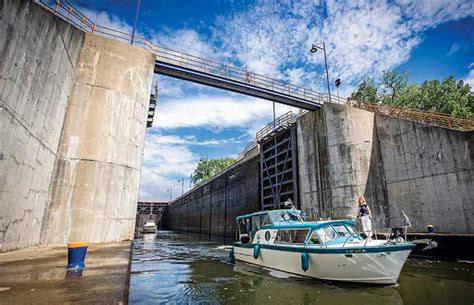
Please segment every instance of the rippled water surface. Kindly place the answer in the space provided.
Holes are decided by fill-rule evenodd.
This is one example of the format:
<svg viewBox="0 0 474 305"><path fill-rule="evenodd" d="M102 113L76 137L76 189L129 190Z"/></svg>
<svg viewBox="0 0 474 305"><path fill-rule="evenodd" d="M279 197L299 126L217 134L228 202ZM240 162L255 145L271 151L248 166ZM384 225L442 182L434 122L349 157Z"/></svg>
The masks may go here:
<svg viewBox="0 0 474 305"><path fill-rule="evenodd" d="M474 264L454 262L445 262L416 259L410 259L404 267L398 284L394 286L375 286L337 283L291 276L282 272L277 272L239 262L235 264L228 261L229 253L221 243L201 241L197 237L169 231L160 231L155 235L146 235L135 240L133 257L130 296L128 301L132 304L167 303L176 304L375 304L431 304L474 304Z"/></svg>

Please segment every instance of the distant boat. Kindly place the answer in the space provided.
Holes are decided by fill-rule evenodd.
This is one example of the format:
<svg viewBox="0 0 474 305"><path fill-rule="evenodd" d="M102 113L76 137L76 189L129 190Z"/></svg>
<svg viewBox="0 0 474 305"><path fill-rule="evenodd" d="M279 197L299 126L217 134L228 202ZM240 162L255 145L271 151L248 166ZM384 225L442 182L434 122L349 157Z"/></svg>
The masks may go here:
<svg viewBox="0 0 474 305"><path fill-rule="evenodd" d="M156 233L157 226L156 225L154 221L146 221L146 223L142 226L142 230L141 230L143 234L152 233Z"/></svg>
<svg viewBox="0 0 474 305"><path fill-rule="evenodd" d="M362 237L354 227L355 223L351 220L337 220L310 222L304 221L300 212L293 207L292 209L275 210L258 212L237 217L237 231L238 241L234 243L231 254L237 260L299 275L328 280L383 284L395 284L398 280L401 271L407 258L415 245L406 241L404 237L398 234L394 237L386 240L369 240Z"/></svg>

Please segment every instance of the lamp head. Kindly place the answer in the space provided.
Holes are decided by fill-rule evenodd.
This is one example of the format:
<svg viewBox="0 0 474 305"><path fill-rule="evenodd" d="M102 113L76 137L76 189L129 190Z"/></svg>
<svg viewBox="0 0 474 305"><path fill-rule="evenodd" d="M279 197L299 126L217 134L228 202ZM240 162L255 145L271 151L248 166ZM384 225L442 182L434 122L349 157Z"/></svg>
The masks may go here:
<svg viewBox="0 0 474 305"><path fill-rule="evenodd" d="M312 53L316 53L318 49L316 46L316 45L313 44L311 49L310 52Z"/></svg>

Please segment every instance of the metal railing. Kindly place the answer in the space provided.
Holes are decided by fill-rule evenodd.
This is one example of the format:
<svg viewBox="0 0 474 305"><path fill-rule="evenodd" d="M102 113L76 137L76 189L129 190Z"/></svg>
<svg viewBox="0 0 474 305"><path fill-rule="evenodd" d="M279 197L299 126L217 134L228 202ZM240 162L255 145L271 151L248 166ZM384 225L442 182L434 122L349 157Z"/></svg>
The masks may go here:
<svg viewBox="0 0 474 305"><path fill-rule="evenodd" d="M237 159L236 157L235 163L241 160L245 157L246 153L254 148L258 145L258 141L270 134L276 130L286 127L293 123L297 121L296 120L301 114L296 115L289 111L277 118L273 121L265 126L256 133L256 138L247 144L245 148L239 153Z"/></svg>
<svg viewBox="0 0 474 305"><path fill-rule="evenodd" d="M457 130L465 132L472 131L474 130L474 120L470 118L455 116L412 109L380 104L373 104L354 101L348 102L352 106L379 114L424 123L434 126L439 127Z"/></svg>
<svg viewBox="0 0 474 305"><path fill-rule="evenodd" d="M132 38L135 45L139 45L150 50L156 55L157 61L176 66L191 69L200 72L250 85L303 100L319 104L323 104L327 99L327 95L313 90L290 84L284 82L276 79L248 71L226 64L213 60L206 59L161 46L139 35L134 35L97 24L82 13L68 0L56 0L52 1L42 0L35 1L52 12L55 15L84 31L108 37L126 42L132 42Z"/></svg>
<svg viewBox="0 0 474 305"><path fill-rule="evenodd" d="M235 162L237 162L245 158L245 156L247 153L258 145L256 139L254 139L246 145L244 149L240 152L235 160Z"/></svg>
<svg viewBox="0 0 474 305"><path fill-rule="evenodd" d="M256 140L258 141L262 139L268 135L274 132L274 130L284 128L295 122L298 116L294 114L290 111L286 113L277 118L273 121L261 129L256 133Z"/></svg>

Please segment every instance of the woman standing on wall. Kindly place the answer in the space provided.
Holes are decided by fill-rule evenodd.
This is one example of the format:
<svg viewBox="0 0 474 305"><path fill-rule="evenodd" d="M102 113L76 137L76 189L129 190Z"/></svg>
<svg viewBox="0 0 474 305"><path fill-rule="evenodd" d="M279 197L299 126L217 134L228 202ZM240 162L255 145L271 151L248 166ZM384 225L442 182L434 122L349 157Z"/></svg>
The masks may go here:
<svg viewBox="0 0 474 305"><path fill-rule="evenodd" d="M363 195L358 198L358 202L359 208L358 217L361 219L363 230L369 240L371 240L372 236L372 226L371 222L372 216L371 211Z"/></svg>

